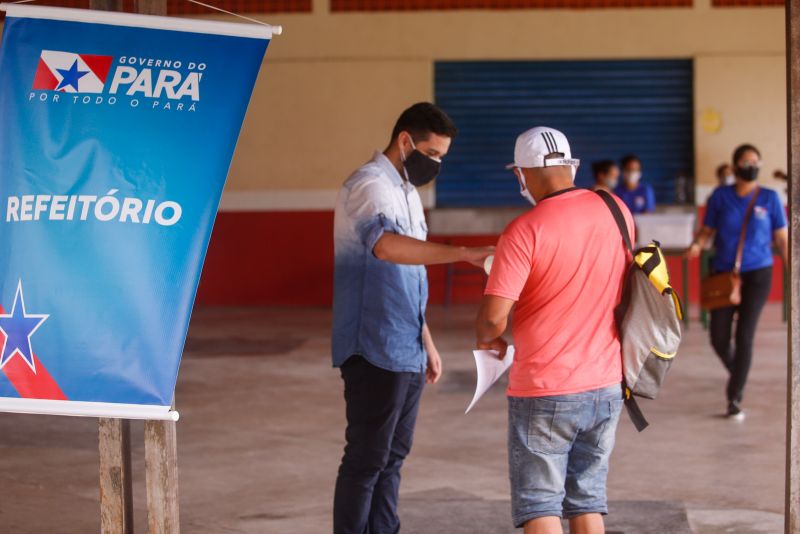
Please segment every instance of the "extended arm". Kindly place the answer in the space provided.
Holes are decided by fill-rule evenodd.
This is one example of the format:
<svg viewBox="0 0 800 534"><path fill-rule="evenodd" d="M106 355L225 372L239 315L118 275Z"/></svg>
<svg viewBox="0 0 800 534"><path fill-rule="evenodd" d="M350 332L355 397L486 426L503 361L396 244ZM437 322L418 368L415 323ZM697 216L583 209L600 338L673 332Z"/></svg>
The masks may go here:
<svg viewBox="0 0 800 534"><path fill-rule="evenodd" d="M692 244L686 253L689 258L695 258L699 256L709 240L713 237L715 230L704 225L697 234Z"/></svg>
<svg viewBox="0 0 800 534"><path fill-rule="evenodd" d="M349 218L355 222L356 232L362 241L378 259L398 264L411 265L432 265L465 261L481 267L484 259L494 251L494 247L470 248L452 246L429 242L400 234L401 229L395 224L393 216L385 216L393 212L391 200L393 193L392 188L379 178L371 177L363 180L355 185L347 198L344 208Z"/></svg>
<svg viewBox="0 0 800 534"><path fill-rule="evenodd" d="M385 232L376 243L373 252L378 259L398 264L415 265L430 265L451 263L463 261L481 267L485 258L494 252L494 247L482 247L470 248L429 242L389 232Z"/></svg>

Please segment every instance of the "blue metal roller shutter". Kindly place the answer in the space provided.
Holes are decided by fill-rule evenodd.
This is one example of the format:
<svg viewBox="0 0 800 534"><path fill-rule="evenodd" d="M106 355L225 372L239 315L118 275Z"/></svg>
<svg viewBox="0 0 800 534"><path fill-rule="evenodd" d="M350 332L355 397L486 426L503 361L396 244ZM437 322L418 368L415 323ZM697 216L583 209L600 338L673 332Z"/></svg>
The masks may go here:
<svg viewBox="0 0 800 534"><path fill-rule="evenodd" d="M435 66L435 99L457 123L460 133L445 161L436 187L438 207L514 206L523 204L512 174L503 167L513 159L513 146L517 134L533 126L546 125L563 131L570 139L573 155L583 161L577 177L578 186L592 185L591 162L602 159L617 160L626 153L635 153L642 159L644 180L654 186L658 203L673 203L675 198L675 177L680 173L693 177L693 115L692 60L623 60L618 61L525 61L437 62Z"/></svg>

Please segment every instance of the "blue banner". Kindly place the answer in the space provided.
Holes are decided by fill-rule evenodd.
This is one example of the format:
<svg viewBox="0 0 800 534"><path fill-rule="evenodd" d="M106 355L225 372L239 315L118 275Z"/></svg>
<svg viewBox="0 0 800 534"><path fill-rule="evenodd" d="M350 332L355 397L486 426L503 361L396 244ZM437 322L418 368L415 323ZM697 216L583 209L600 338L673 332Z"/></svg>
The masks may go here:
<svg viewBox="0 0 800 534"><path fill-rule="evenodd" d="M205 252L241 125L273 27L28 6L8 6L0 51L0 280L0 410L136 418L167 418Z"/></svg>

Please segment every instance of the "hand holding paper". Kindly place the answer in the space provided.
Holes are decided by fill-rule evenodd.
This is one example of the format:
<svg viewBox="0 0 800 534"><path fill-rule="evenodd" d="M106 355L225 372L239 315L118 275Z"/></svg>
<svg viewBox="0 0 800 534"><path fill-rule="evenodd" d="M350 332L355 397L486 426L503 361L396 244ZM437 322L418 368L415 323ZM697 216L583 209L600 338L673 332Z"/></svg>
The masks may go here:
<svg viewBox="0 0 800 534"><path fill-rule="evenodd" d="M473 353L475 359L477 371L477 379L476 390L473 398L466 410L465 414L469 412L486 392L507 370L513 364L514 350L514 346L508 346L506 354L502 360L498 359L498 352L493 350L474 350Z"/></svg>

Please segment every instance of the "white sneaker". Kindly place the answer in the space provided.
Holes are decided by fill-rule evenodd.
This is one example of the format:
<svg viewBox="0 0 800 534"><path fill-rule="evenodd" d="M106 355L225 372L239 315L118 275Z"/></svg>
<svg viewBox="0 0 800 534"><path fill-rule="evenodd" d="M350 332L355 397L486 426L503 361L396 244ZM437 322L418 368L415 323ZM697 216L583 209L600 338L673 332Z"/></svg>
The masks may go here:
<svg viewBox="0 0 800 534"><path fill-rule="evenodd" d="M729 419L740 421L745 420L745 413L736 402L732 401L728 404L726 415Z"/></svg>

